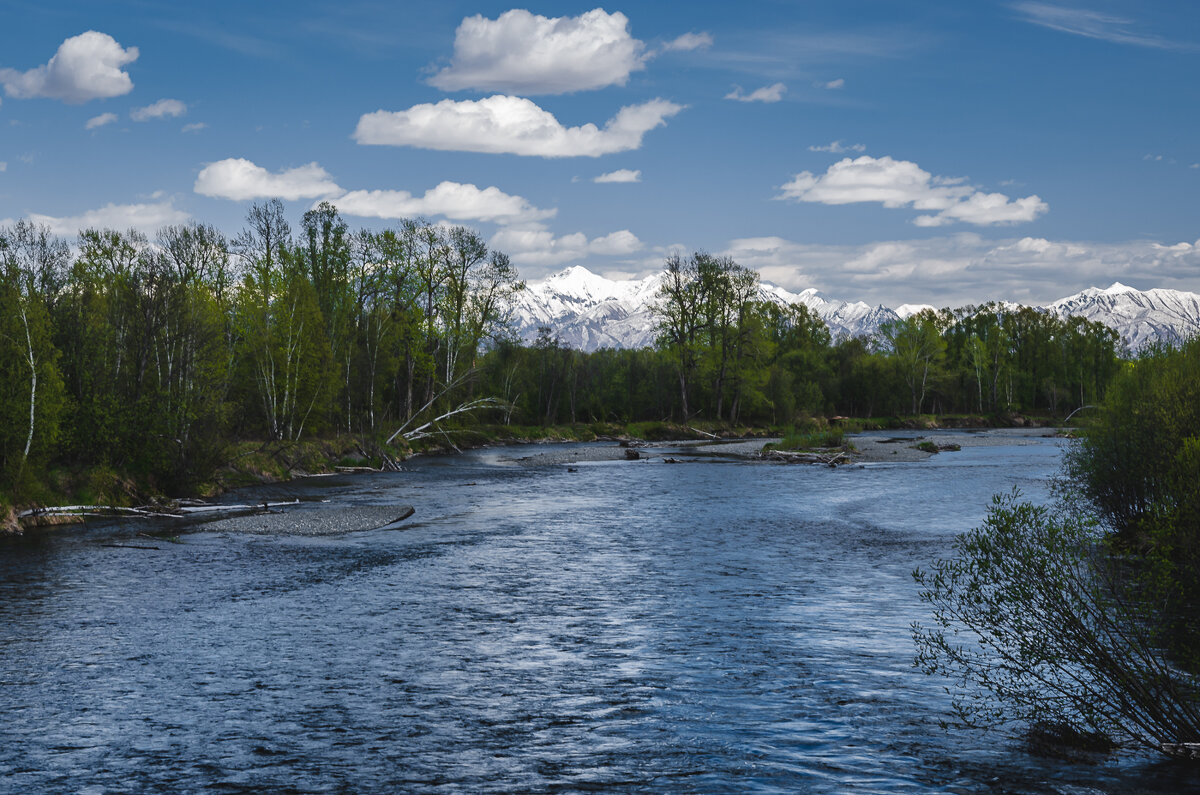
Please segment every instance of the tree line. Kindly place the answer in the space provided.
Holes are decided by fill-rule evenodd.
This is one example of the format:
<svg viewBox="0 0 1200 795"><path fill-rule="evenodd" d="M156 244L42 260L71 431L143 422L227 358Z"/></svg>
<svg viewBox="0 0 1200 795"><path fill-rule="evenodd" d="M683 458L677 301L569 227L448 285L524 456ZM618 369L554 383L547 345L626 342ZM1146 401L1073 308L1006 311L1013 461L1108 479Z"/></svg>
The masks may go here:
<svg viewBox="0 0 1200 795"><path fill-rule="evenodd" d="M5 490L21 492L50 464L110 466L167 491L184 489L225 461L228 440L242 438L297 440L306 434L355 433L374 438L419 413L449 405L477 386L470 379L485 340L496 334L511 293L522 286L506 255L490 250L476 231L409 220L383 232L353 231L327 203L305 213L294 234L278 200L252 206L244 229L232 240L203 223L168 227L153 240L135 231L85 229L74 246L25 221L0 231L0 413L0 464Z"/></svg>
<svg viewBox="0 0 1200 795"><path fill-rule="evenodd" d="M1177 348L1152 347L1120 369L1079 440L1066 450L1064 476L1055 501L1046 506L1024 502L1018 493L997 496L983 525L957 538L953 554L914 572L931 617L912 626L920 668L952 679L955 721L966 726L1015 727L1055 746L1105 751L1117 744L1135 743L1185 761L1200 758L1200 495L1200 337Z"/></svg>
<svg viewBox="0 0 1200 795"><path fill-rule="evenodd" d="M507 256L488 247L476 230L409 219L383 231L351 230L332 205L322 204L305 213L293 231L278 200L252 205L241 232L231 239L210 225L195 223L164 228L152 239L138 232L88 228L71 243L23 220L0 232L0 492L27 494L51 466L107 466L163 491L184 491L227 460L231 439L296 440L311 435L350 434L381 442L445 416L450 427L477 421L470 408L491 407L486 422L529 425L664 420L786 425L811 416L1020 411L1062 414L1097 400L1118 365L1116 334L1100 324L996 305L924 313L884 325L876 339L833 338L820 318L806 308L762 300L758 274L730 259L703 254L668 257L656 312L658 343L650 349L583 352L566 347L546 328L531 345L518 340L506 316L522 284Z"/></svg>
<svg viewBox="0 0 1200 795"><path fill-rule="evenodd" d="M584 353L566 346L546 327L531 346L503 340L483 358L485 390L514 404L511 421L542 425L581 422L617 422L700 419L729 423L787 425L812 416L880 417L926 413L993 415L1014 412L1061 416L1098 401L1120 364L1117 332L1099 323L1076 317L1064 319L1034 308L989 304L921 313L883 324L875 338L833 337L823 321L804 305L785 305L763 298L758 274L727 257L699 254L667 257L656 313L658 337L654 348Z"/></svg>

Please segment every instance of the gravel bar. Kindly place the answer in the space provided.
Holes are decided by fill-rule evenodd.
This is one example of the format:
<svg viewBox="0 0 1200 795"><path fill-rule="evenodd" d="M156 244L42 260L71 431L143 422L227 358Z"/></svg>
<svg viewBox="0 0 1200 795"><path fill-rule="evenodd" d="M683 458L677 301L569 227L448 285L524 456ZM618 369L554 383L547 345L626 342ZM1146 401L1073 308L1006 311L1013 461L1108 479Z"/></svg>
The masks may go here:
<svg viewBox="0 0 1200 795"><path fill-rule="evenodd" d="M336 535L380 528L407 518L415 512L411 505L394 505L390 506L343 508L309 509L254 514L227 518L197 525L197 529L213 532L308 536L323 536Z"/></svg>

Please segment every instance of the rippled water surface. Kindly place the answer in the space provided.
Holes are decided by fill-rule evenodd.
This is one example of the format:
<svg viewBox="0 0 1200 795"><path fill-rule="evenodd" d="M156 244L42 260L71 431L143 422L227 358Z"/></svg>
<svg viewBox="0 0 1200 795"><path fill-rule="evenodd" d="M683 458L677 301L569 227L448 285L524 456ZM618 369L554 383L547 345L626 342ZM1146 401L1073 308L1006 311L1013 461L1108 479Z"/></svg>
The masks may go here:
<svg viewBox="0 0 1200 795"><path fill-rule="evenodd" d="M184 530L178 544L148 541L136 534L171 527L127 524L58 530L0 547L0 788L9 791L582 791L1093 792L1178 791L1192 784L1167 764L1139 755L1106 761L1065 761L1034 755L1012 737L940 730L947 700L942 684L913 670L909 623L922 616L910 570L948 552L951 536L979 522L990 495L1015 486L1041 500L1059 463L1060 441L1031 437L1010 445L966 448L921 463L838 468L699 461L667 466L658 461L526 467L511 462L521 450L499 449L411 462L404 473L314 479L250 493L253 500L304 497L300 510L411 503L417 511L404 528L325 538L246 536ZM108 547L112 543L158 545L158 551Z"/></svg>

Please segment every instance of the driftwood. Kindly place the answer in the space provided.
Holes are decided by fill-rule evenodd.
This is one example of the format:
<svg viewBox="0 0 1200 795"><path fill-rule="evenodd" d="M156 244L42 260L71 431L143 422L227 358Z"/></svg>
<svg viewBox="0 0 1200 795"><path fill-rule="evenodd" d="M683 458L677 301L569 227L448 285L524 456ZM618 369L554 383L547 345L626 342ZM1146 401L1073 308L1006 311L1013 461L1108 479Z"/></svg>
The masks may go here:
<svg viewBox="0 0 1200 795"><path fill-rule="evenodd" d="M1178 758L1192 760L1200 760L1200 743L1162 743L1160 747L1163 753Z"/></svg>
<svg viewBox="0 0 1200 795"><path fill-rule="evenodd" d="M708 437L714 439L721 438L716 434L712 433L701 430L692 426L688 426L690 430Z"/></svg>
<svg viewBox="0 0 1200 795"><path fill-rule="evenodd" d="M833 454L827 454L812 452L797 452L772 449L760 452L756 456L762 459L787 463L801 463L820 464L830 466L835 466L843 459L850 460L845 451L839 451Z"/></svg>
<svg viewBox="0 0 1200 795"><path fill-rule="evenodd" d="M88 517L111 518L117 517L130 518L176 518L203 513L266 510L273 508L298 504L299 500L272 503L215 505L187 499L177 507L151 506L133 507L98 505L70 505L28 509L17 514L18 521L29 526L60 524L71 520L80 521Z"/></svg>

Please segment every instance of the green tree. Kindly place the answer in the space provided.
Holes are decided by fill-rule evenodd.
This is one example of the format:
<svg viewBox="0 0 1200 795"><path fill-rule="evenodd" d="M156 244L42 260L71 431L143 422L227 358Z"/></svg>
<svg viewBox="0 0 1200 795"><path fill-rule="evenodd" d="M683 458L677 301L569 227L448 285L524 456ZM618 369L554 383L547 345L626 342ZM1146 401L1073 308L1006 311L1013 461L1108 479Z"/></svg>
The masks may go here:
<svg viewBox="0 0 1200 795"><path fill-rule="evenodd" d="M911 396L911 412L914 416L922 411L927 391L944 358L946 344L938 327L936 316L928 309L902 320L885 322L880 328L880 334L898 367Z"/></svg>
<svg viewBox="0 0 1200 795"><path fill-rule="evenodd" d="M57 249L45 231L19 223L16 228L0 229L0 465L0 478L20 482L31 459L36 463L43 462L53 449L64 404L64 390L58 369L59 353L52 341L50 317L42 290L57 291L57 273L46 274L45 270L60 265Z"/></svg>

